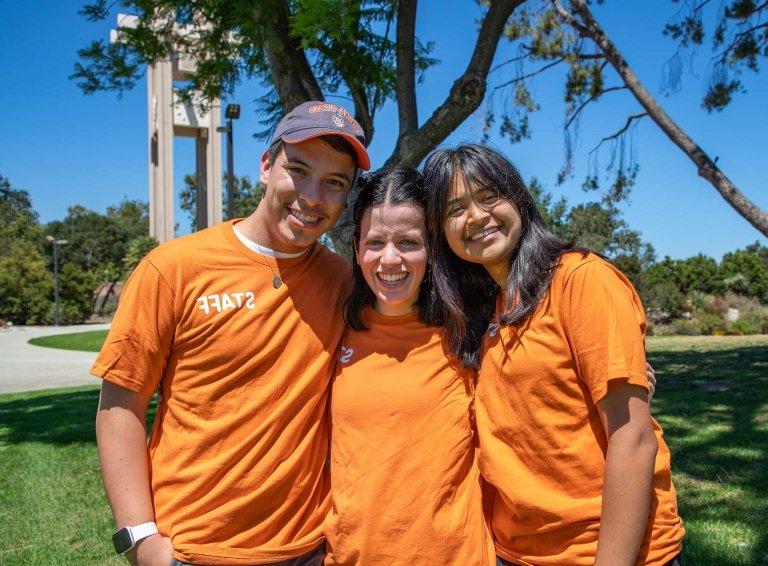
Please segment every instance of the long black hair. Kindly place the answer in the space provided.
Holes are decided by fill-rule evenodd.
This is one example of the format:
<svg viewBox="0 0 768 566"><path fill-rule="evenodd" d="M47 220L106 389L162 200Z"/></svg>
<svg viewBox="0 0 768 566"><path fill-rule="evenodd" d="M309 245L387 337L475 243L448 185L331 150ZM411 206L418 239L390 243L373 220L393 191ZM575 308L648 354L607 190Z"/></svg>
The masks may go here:
<svg viewBox="0 0 768 566"><path fill-rule="evenodd" d="M353 258L352 263L353 275L350 293L344 306L344 317L347 325L356 330L362 330L366 328L362 320L362 313L366 306L375 306L375 296L366 282L357 260L357 250L361 234L361 221L366 210L377 204L400 205L410 205L419 211L425 221L425 246L429 240L426 232L426 193L424 188L422 175L415 169L407 167L396 167L360 177L355 187L356 197L352 212L353 231L352 240ZM434 316L442 311L433 307L436 296L431 280L431 270L428 265L416 305L420 322L434 326L440 323Z"/></svg>
<svg viewBox="0 0 768 566"><path fill-rule="evenodd" d="M517 246L510 259L509 273L506 284L507 303L499 321L502 325L520 325L534 312L549 288L559 257L566 251L573 249L572 244L562 242L552 231L539 212L532 196L514 165L503 155L485 146L474 144L465 144L452 149L438 150L428 157L424 170L425 185L428 192L427 219L431 240L432 276L436 290L442 300L436 305L442 312L451 349L467 367L478 368L480 344L494 309L494 301L500 288L482 265L465 261L457 257L450 248L444 234L444 223L449 192L456 179L460 178L467 189L486 188L515 204L522 220L522 230Z"/></svg>

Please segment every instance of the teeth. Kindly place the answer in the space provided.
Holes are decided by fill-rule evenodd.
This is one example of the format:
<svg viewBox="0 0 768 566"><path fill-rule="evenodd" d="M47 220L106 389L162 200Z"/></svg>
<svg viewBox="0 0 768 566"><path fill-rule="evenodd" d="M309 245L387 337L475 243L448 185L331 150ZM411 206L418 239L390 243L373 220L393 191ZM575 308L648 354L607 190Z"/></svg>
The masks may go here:
<svg viewBox="0 0 768 566"><path fill-rule="evenodd" d="M488 228L474 235L469 238L470 241L476 241L481 239L488 235L497 231L498 231L498 226L493 226L495 227Z"/></svg>
<svg viewBox="0 0 768 566"><path fill-rule="evenodd" d="M387 282L396 282L402 280L407 276L407 271L402 273L396 273L398 274L390 273L379 273L378 276L383 280Z"/></svg>
<svg viewBox="0 0 768 566"><path fill-rule="evenodd" d="M291 210L292 215L294 216L303 223L308 224L312 224L318 221L320 217L315 215L310 215L302 213L296 210Z"/></svg>

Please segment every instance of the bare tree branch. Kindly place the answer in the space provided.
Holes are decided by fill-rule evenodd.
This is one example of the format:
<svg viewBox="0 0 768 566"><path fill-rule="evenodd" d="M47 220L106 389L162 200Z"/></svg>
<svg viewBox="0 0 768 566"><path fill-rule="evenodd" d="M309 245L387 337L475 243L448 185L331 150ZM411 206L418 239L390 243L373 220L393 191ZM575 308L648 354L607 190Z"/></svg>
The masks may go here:
<svg viewBox="0 0 768 566"><path fill-rule="evenodd" d="M536 70L521 76L513 78L511 80L501 84L494 87L494 91L500 89L511 84L515 84L540 74L545 71L563 62L565 60L561 58L554 61Z"/></svg>
<svg viewBox="0 0 768 566"><path fill-rule="evenodd" d="M502 62L496 65L490 70L489 74L493 73L499 69L509 64L521 61L525 59L530 57L530 53L526 53L526 54L515 57ZM522 45L520 46L524 48L528 46Z"/></svg>
<svg viewBox="0 0 768 566"><path fill-rule="evenodd" d="M612 134L601 139L601 141L590 151L590 155L591 154L598 150L602 144L608 141L615 140L617 139L627 131L636 120L639 120L649 115L647 112L638 113L638 114L631 115L628 117L624 125L618 130Z"/></svg>
<svg viewBox="0 0 768 566"><path fill-rule="evenodd" d="M478 108L484 97L487 86L487 77L506 23L512 12L526 0L492 0L481 25L473 53L465 72L454 83L446 99L420 128L410 135L400 137L394 151L385 164L385 166L397 164L417 166L430 150L441 143L447 136Z"/></svg>
<svg viewBox="0 0 768 566"><path fill-rule="evenodd" d="M730 53L737 47L739 39L761 29L768 28L768 22L766 22L752 27L735 34L731 39L729 45L721 52L716 56L711 59L717 60L721 63L724 63Z"/></svg>
<svg viewBox="0 0 768 566"><path fill-rule="evenodd" d="M726 201L741 215L764 235L768 237L768 214L747 198L717 166L701 147L692 140L687 134L664 110L643 85L616 46L607 36L598 23L584 0L570 0L570 4L574 12L579 18L564 8L560 0L550 0L562 19L579 32L581 36L591 39L605 55L625 84L648 114L673 143L681 149L697 167L699 175L711 183Z"/></svg>
<svg viewBox="0 0 768 566"><path fill-rule="evenodd" d="M418 129L418 118L416 94L415 43L415 28L417 0L399 0L396 33L397 48L396 55L397 70L396 77L398 113L399 117L399 136L410 134Z"/></svg>
<svg viewBox="0 0 768 566"><path fill-rule="evenodd" d="M588 104L596 100L606 93L623 90L627 90L627 86L618 86L614 87L610 87L602 90L598 93L592 96L591 96L576 108L567 119L563 129L568 129L572 123L578 116Z"/></svg>

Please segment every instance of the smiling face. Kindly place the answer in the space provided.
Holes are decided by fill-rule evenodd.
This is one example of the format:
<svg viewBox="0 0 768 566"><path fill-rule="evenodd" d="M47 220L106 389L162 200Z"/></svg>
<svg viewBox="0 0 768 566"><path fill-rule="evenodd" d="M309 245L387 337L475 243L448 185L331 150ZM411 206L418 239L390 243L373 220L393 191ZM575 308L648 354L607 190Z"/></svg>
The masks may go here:
<svg viewBox="0 0 768 566"><path fill-rule="evenodd" d="M506 280L510 260L518 244L522 228L522 221L518 209L512 201L500 196L493 189L482 187L467 187L460 175L455 177L448 194L443 223L445 238L452 251L460 258L467 261L484 265L497 282Z"/></svg>
<svg viewBox="0 0 768 566"><path fill-rule="evenodd" d="M352 157L336 150L320 139L313 139L297 144L286 144L271 164L266 151L262 157L260 172L260 180L266 187L264 196L249 227L249 235L258 243L279 252L292 253L303 251L334 225L346 206L348 193L356 169Z"/></svg>
<svg viewBox="0 0 768 566"><path fill-rule="evenodd" d="M420 287L427 268L426 230L423 214L418 207L406 204L394 205L384 203L371 206L364 211L360 224L360 236L356 246L356 260L360 267L366 282L374 294L376 311L386 316L397 316L407 314L412 311L418 299Z"/></svg>

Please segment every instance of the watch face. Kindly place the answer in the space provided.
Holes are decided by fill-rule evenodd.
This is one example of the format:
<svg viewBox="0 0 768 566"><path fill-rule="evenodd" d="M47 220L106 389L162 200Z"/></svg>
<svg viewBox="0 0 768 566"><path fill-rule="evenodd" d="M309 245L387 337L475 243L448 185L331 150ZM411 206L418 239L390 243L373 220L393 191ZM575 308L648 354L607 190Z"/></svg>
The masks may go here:
<svg viewBox="0 0 768 566"><path fill-rule="evenodd" d="M112 539L115 550L118 554L123 554L129 550L133 547L133 541L130 532L128 528L123 528L118 531L113 535Z"/></svg>

